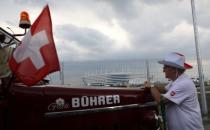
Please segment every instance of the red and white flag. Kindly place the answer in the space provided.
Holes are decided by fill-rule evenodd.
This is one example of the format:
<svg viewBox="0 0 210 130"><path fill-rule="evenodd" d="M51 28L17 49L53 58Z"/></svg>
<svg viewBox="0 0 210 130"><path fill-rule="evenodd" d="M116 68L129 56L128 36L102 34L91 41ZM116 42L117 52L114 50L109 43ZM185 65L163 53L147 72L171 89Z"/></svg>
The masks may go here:
<svg viewBox="0 0 210 130"><path fill-rule="evenodd" d="M47 75L55 71L59 71L60 69L59 62L54 42L52 31L52 24L50 15L50 11L48 5L47 5L33 24L21 42L21 45L16 48L10 60L9 59L9 64L12 71L17 77L19 79L25 84L30 86L35 84L41 80Z"/></svg>

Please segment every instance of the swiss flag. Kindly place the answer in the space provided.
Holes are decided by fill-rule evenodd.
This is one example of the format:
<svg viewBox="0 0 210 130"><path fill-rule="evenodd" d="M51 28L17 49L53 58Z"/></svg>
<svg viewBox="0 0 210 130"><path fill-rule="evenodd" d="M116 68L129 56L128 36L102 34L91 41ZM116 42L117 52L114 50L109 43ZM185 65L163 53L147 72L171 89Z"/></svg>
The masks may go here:
<svg viewBox="0 0 210 130"><path fill-rule="evenodd" d="M16 48L10 60L9 61L9 65L12 71L17 77L19 79L24 83L29 86L36 84L38 82L50 73L60 70L59 62L54 42L53 38L52 29L52 24L50 15L50 11L48 5L47 5L33 24L21 42L21 45Z"/></svg>

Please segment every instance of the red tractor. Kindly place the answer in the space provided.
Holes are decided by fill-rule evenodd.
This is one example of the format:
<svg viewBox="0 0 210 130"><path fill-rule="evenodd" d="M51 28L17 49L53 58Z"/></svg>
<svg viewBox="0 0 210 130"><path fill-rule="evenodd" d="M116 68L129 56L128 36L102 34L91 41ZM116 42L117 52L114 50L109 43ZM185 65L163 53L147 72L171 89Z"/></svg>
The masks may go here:
<svg viewBox="0 0 210 130"><path fill-rule="evenodd" d="M16 82L15 80L11 80L9 87L4 92L1 87L0 100L0 130L59 130L124 130L156 130L160 128L160 122L158 114L158 108L149 91L145 89L135 88L108 87L104 88L90 87L69 87L57 85L37 85L29 87L21 83ZM21 42L15 38L18 34L11 34L0 27L1 39L1 48L9 47L14 44L18 45ZM19 26L25 29L31 27L24 22Z"/></svg>

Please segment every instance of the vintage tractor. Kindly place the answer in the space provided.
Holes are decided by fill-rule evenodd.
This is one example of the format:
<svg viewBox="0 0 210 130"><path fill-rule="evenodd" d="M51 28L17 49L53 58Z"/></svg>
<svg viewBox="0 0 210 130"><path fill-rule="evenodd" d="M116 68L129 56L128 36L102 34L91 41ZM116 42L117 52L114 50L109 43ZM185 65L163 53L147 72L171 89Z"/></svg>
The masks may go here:
<svg viewBox="0 0 210 130"><path fill-rule="evenodd" d="M66 130L136 130L156 130L160 128L160 122L158 114L158 108L151 95L149 90L142 88L136 88L106 87L102 88L92 87L75 87L56 85L42 84L29 87L17 81L13 78L4 92L1 87L0 99L0 130ZM15 36L22 36L19 34L11 34L0 27L1 38L0 49L20 44L20 42ZM27 16L22 16L26 21L20 21L20 27L24 28L25 30L30 27L30 22L27 22Z"/></svg>

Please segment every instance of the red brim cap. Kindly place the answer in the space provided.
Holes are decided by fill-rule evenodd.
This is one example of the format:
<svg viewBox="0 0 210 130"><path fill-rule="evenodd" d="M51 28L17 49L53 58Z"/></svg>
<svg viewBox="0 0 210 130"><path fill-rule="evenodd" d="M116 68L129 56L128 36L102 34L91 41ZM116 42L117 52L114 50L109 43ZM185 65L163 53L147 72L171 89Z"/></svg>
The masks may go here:
<svg viewBox="0 0 210 130"><path fill-rule="evenodd" d="M184 67L185 69L189 69L193 68L193 66L186 63L184 63Z"/></svg>

